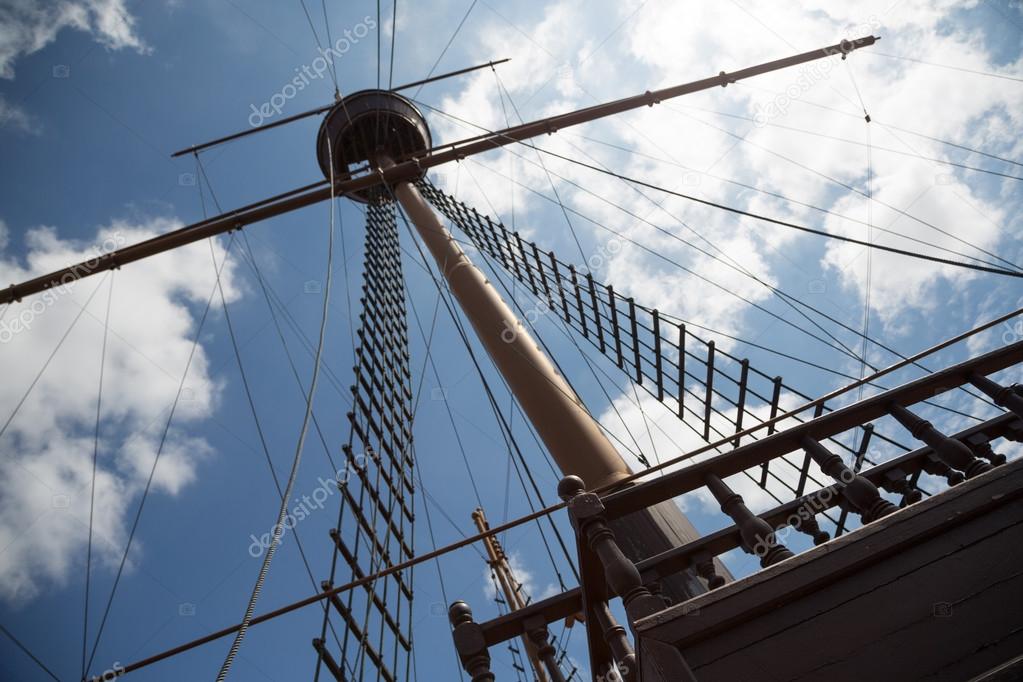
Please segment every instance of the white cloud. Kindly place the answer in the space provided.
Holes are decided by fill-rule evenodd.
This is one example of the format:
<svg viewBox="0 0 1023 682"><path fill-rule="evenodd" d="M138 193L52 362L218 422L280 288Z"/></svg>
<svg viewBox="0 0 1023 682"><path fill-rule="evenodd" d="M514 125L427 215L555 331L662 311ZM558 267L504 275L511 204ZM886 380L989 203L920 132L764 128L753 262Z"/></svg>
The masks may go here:
<svg viewBox="0 0 1023 682"><path fill-rule="evenodd" d="M37 124L31 116L20 106L10 102L0 93L0 128L9 128L24 132L33 133L37 133L39 129Z"/></svg>
<svg viewBox="0 0 1023 682"><path fill-rule="evenodd" d="M866 148L686 109L692 105L749 116L802 79L808 84L770 121L860 141L866 138L857 90L873 118L872 143L961 163L965 155L948 147L885 127L889 123L1012 156L1023 150L1023 144L1013 132L1023 125L1023 92L1000 81L866 54L872 49L982 71L1020 72L1023 61L999 66L983 34L950 19L972 4L882 0L848 6L812 1L801 6L752 1L739 4L648 2L630 19L636 5L616 4L613 15L597 30L592 3L568 0L547 6L534 23L513 29L492 14L477 35L479 59L498 53L514 59L498 68L501 79L527 120L772 59L860 34L883 35L882 43L848 59L819 62L820 71L787 70L537 139L540 145L584 161L588 155L621 173L738 207L863 238L866 226L823 217L819 212L701 176L693 187L680 168L617 152L577 137L583 134L866 220L866 198L836 183L866 188ZM612 264L607 278L640 301L732 334L742 329L748 305L735 295L760 303L770 295L764 287L606 203L606 199L680 237L699 243L675 218L683 220L750 270L772 285L793 269L806 279L838 279L832 295L843 297L847 311L861 307L864 291L863 247L827 242L644 189L644 193L665 206L664 212L621 182L545 156L547 168L582 184L592 195L555 178L554 183L566 204L652 248L657 255L628 248ZM995 251L1012 241L1012 213L1003 209L1019 186L900 155L874 151L872 223L959 251L978 252L881 204L890 204L984 249ZM519 228L570 261L579 260L558 210L505 177L552 196L553 191L533 152L513 145L511 153L496 152L435 171L438 182L468 203L507 220L513 204ZM875 335L906 333L902 313L937 306L944 286L966 287L978 279L969 272L875 252L872 282L872 308L883 313ZM493 73L484 72L463 80L461 89L438 103L439 108L491 129L503 127L505 118ZM448 141L479 132L438 115L430 116L437 140ZM610 235L574 216L575 229L599 243ZM718 288L665 262L667 256L724 286ZM850 117L806 105L808 101L850 112ZM602 45L598 41L619 22L623 25ZM801 257L823 248L823 259ZM876 242L897 243L875 231ZM903 239L899 246L927 250Z"/></svg>
<svg viewBox="0 0 1023 682"><path fill-rule="evenodd" d="M56 289L28 298L4 311L0 326L0 418L6 421L93 290L100 288L0 440L0 457L6 474L0 481L0 597L20 604L51 583L61 583L82 566L87 535L99 365L110 275L102 274L68 285L66 293ZM208 243L199 243L147 260L145 267L129 267L114 273L104 385L96 486L94 558L102 565L115 565L123 551L127 529L154 460L163 429L190 352L199 315L216 281ZM177 494L195 478L197 462L213 453L205 440L187 435L182 427L200 421L215 410L223 385L210 374L208 358L200 343L192 361L184 391L153 480L153 494ZM0 281L15 282L90 258L96 254L181 227L175 220L155 219L141 225L117 221L98 230L91 244L60 239L53 228L37 227L26 234L27 253L22 262L0 251ZM226 296L233 301L239 294L230 260L222 273ZM145 549L135 538L132 557ZM215 247L218 261L224 258L224 249Z"/></svg>
<svg viewBox="0 0 1023 682"><path fill-rule="evenodd" d="M0 5L0 77L11 79L15 75L14 64L17 59L42 49L54 41L61 30L71 28L90 33L94 39L108 49L130 48L144 54L150 50L136 32L136 20L127 9L125 0L1 0Z"/></svg>
<svg viewBox="0 0 1023 682"><path fill-rule="evenodd" d="M538 601L560 593L558 585L552 582L541 588L536 585L534 573L529 569L529 564L518 551L514 551L507 555L508 563L515 580L521 585L521 592L522 596L532 602ZM496 583L491 573L491 569L488 565L484 571L484 593L489 600L499 598L505 601L505 596L501 588L499 579Z"/></svg>

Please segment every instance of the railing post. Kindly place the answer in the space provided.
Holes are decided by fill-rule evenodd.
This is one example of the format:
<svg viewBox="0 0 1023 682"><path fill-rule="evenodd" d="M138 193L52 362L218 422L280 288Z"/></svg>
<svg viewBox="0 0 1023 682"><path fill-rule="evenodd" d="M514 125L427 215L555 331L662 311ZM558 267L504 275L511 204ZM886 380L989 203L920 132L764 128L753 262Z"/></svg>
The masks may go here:
<svg viewBox="0 0 1023 682"><path fill-rule="evenodd" d="M471 682L495 682L495 677L490 669L491 658L485 642L481 626L473 621L472 612L468 604L462 601L456 601L449 607L449 619L453 629L453 637L457 653L465 671L471 676Z"/></svg>
<svg viewBox="0 0 1023 682"><path fill-rule="evenodd" d="M604 506L598 495L586 491L582 479L577 476L567 476L559 483L557 495L567 503L569 513L580 540L599 558L605 580L614 592L622 599L634 637L636 621L663 611L666 607L661 599L654 596L642 582L641 576L635 565L622 553L606 520ZM678 649L671 647L653 647L648 648L648 654L652 659L650 668L662 672L665 682L696 681ZM623 670L629 680L639 673L635 667L619 662L628 669Z"/></svg>

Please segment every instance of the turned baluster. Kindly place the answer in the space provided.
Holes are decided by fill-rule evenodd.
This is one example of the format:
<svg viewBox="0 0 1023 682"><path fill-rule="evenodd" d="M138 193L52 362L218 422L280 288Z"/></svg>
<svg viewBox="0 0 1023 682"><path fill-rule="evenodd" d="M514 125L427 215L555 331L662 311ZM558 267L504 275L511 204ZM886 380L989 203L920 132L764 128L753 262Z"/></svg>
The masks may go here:
<svg viewBox="0 0 1023 682"><path fill-rule="evenodd" d="M491 658L485 642L481 626L473 621L471 608L464 601L456 601L449 607L449 619L453 629L453 637L457 653L465 671L470 675L471 682L495 682L495 677L490 668Z"/></svg>
<svg viewBox="0 0 1023 682"><path fill-rule="evenodd" d="M966 443L970 448L975 456L985 459L993 465L997 466L1006 463L1006 458L1004 454L994 452L991 446L990 441L986 435L982 433L978 433L966 439Z"/></svg>
<svg viewBox="0 0 1023 682"><path fill-rule="evenodd" d="M556 651L550 642L547 622L542 615L538 614L527 619L523 625L530 642L534 645L537 656L544 666L552 682L565 682L565 679L556 660Z"/></svg>
<svg viewBox="0 0 1023 682"><path fill-rule="evenodd" d="M812 504L803 505L794 513L790 524L798 531L803 533L811 537L815 546L827 542L830 538L830 534L822 530L817 522L815 513Z"/></svg>
<svg viewBox="0 0 1023 682"><path fill-rule="evenodd" d="M818 465L824 473L830 476L843 485L842 494L861 515L863 523L868 523L898 510L897 506L881 497L876 486L864 477L855 473L845 465L840 456L830 451L819 442L805 435L801 444L804 449Z"/></svg>
<svg viewBox="0 0 1023 682"><path fill-rule="evenodd" d="M902 406L893 403L889 409L892 416L909 431L913 437L929 445L940 460L953 468L963 472L968 479L993 469L992 465L976 458L968 446L939 432L930 422L914 414Z"/></svg>
<svg viewBox="0 0 1023 682"><path fill-rule="evenodd" d="M714 562L714 557L708 552L699 552L691 558L691 564L695 569L698 575L706 580L709 588L714 589L723 586L726 582L725 578L718 574Z"/></svg>
<svg viewBox="0 0 1023 682"><path fill-rule="evenodd" d="M651 581L647 586L650 592L657 598L661 600L666 607L671 606L672 602L671 598L667 595L663 593L662 587L660 581Z"/></svg>
<svg viewBox="0 0 1023 682"><path fill-rule="evenodd" d="M934 453L929 453L923 460L921 464L922 470L931 475L944 477L949 486L957 485L965 480L965 476L961 472L951 468L937 457Z"/></svg>
<svg viewBox="0 0 1023 682"><path fill-rule="evenodd" d="M1003 386L982 375L973 373L968 380L975 386L991 398L996 405L1006 408L1018 416L1023 418L1023 397L1019 390L1019 385Z"/></svg>
<svg viewBox="0 0 1023 682"><path fill-rule="evenodd" d="M635 674L638 669L635 652L627 636L625 628L616 621L606 602L602 602L593 605L593 612L597 623L619 671L621 671L626 681L631 682L635 679ZM608 671L598 671L597 674L605 673Z"/></svg>
<svg viewBox="0 0 1023 682"><path fill-rule="evenodd" d="M903 496L903 502L902 506L913 504L922 499L922 492L910 483L908 476L902 469L896 468L886 472L880 485L884 490Z"/></svg>
<svg viewBox="0 0 1023 682"><path fill-rule="evenodd" d="M731 490L715 473L706 474L704 481L718 502L722 511L732 518L738 527L744 546L747 550L760 558L761 567L766 567L793 556L792 552L777 542L773 528L765 521L754 515L745 505L742 497Z"/></svg>

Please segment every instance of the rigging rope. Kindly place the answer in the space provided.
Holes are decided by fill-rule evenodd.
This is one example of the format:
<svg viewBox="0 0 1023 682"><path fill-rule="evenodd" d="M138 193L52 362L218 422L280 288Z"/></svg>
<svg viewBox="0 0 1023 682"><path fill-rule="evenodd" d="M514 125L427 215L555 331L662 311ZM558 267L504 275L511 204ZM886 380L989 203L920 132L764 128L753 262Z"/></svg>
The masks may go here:
<svg viewBox="0 0 1023 682"><path fill-rule="evenodd" d="M217 676L217 682L223 682L228 674L250 624L256 604L281 536L288 511L288 501L291 496L297 476L310 420L312 415L314 399L319 378L322 353L325 337L333 275L334 213L333 190L334 186L332 149L328 146L331 191L329 218L325 284L317 347L315 355L307 400L290 473L281 501L270 545L267 549L255 584L247 604L241 625Z"/></svg>
<svg viewBox="0 0 1023 682"><path fill-rule="evenodd" d="M473 9L479 0L472 0L459 23L435 61L431 67L424 80L429 79L433 74L439 64L458 35ZM416 99L424 84L420 84L417 88L410 99Z"/></svg>
<svg viewBox="0 0 1023 682"><path fill-rule="evenodd" d="M87 672L86 665L91 575L92 546L94 525L95 493L100 431L102 398L106 363L108 334L113 291L114 275L112 271L109 286L101 348L97 395L90 491L90 497L84 601L83 612L82 651L81 662L81 676L84 681Z"/></svg>
<svg viewBox="0 0 1023 682"><path fill-rule="evenodd" d="M951 65L936 63L916 58L891 54L872 50L867 53L881 57L917 63L925 65L979 75L1009 80L1017 82L1023 83L1023 78L1007 74L989 72Z"/></svg>
<svg viewBox="0 0 1023 682"><path fill-rule="evenodd" d="M60 680L43 662L4 626L0 623L0 631L8 638L24 653L43 671L53 680L60 682Z"/></svg>
<svg viewBox="0 0 1023 682"><path fill-rule="evenodd" d="M104 613L85 669L90 669L95 657L120 581L135 535L138 529L143 511L155 476L155 472L168 437L173 418L176 412L195 353L216 292L215 284L208 297L193 339L187 360L165 423L153 462L133 522L105 608ZM225 252L225 257L220 266L220 272L226 266L234 240L234 234L229 239Z"/></svg>
<svg viewBox="0 0 1023 682"><path fill-rule="evenodd" d="M697 106L675 105L682 108L691 109L726 117L751 122L761 126L781 129L859 146L868 146L865 142L789 125L769 122L760 122L757 118L745 115L725 112ZM906 151L878 145L873 145L874 150L887 152L962 169L1015 180L1023 180L1023 176L1014 175L1002 172L929 156L911 151ZM994 158L1005 163L1020 164L1013 161L951 143L909 131L905 131L931 140ZM878 124L884 127L893 127L883 124Z"/></svg>
<svg viewBox="0 0 1023 682"><path fill-rule="evenodd" d="M395 58L395 38L397 30L397 0L393 0L392 7L392 21L391 34L390 57L390 62L388 82L388 88L389 90L393 88L393 82Z"/></svg>
<svg viewBox="0 0 1023 682"><path fill-rule="evenodd" d="M14 409L0 429L0 438L2 438L29 396L59 350L86 310L105 280L106 275L96 286L57 343L25 392L19 400Z"/></svg>
<svg viewBox="0 0 1023 682"><path fill-rule="evenodd" d="M448 299L451 291L445 291L440 279L427 265L427 260L419 243L415 238L408 220L403 211L399 211L406 229L412 237L420 257L436 288L471 360L502 430L502 434L509 446L509 456L513 450L524 468L535 494L541 505L545 504L539 488L518 445L513 436L507 440L511 433L510 428L499 409L489 383L484 374L461 321L458 317L456 309ZM578 570L559 530L552 520L548 519L562 552L574 575L578 579ZM540 535L560 584L564 587L564 582L556 563L545 534L540 529ZM521 476L518 463L512 460L518 474L530 509L535 509Z"/></svg>
<svg viewBox="0 0 1023 682"><path fill-rule="evenodd" d="M704 125L715 129L737 139L741 142L745 142L829 181L850 191L864 196L864 192L857 188L780 153L749 140L745 137L737 135L725 129L693 116L688 115L671 105L665 104L666 108L681 114ZM879 199L875 198L874 201L909 219L972 248L1019 271L1023 272L1023 267L1005 259L990 251L969 242L957 235L920 218Z"/></svg>
<svg viewBox="0 0 1023 682"><path fill-rule="evenodd" d="M464 547L478 542L485 537L495 536L564 508L564 502L547 508L450 544L435 551L428 552L394 565L375 574L313 595L253 618L251 624L262 623L338 594L352 590L372 580L396 573ZM750 427L735 435L746 436L777 424L856 389L863 383L868 383L906 367L922 359L1004 323L1023 314L1023 307L996 317L882 369L861 380L857 380L776 416L767 421ZM221 638L234 632L241 626L233 625L125 666L125 672L131 672ZM664 461L660 464L636 473L622 480L619 484L631 483L648 477L668 467L675 466L712 449L725 445L734 439L733 435ZM607 491L595 490L598 494Z"/></svg>
<svg viewBox="0 0 1023 682"><path fill-rule="evenodd" d="M255 404L242 358L237 338L226 301L221 278L217 273L217 287L233 352L239 372L246 398L265 460L278 496L284 500L284 493L271 457L262 426ZM203 190L203 181L209 190L211 198L218 212L222 210L207 173L198 155L194 154L201 179L198 186L204 218L207 212ZM299 554L311 584L315 590L317 585L297 527L292 529ZM261 276L256 265L246 233L242 232L243 240L249 250L248 254L241 252L242 259L247 262L252 258L251 266L261 282ZM311 416L327 457L333 469L333 460L314 414ZM212 238L208 241L212 262L216 273L216 259ZM298 378L297 371L289 355L292 372ZM305 400L306 394L299 378L299 386ZM337 632L331 627L332 635L337 642ZM274 314L271 306L270 313Z"/></svg>
<svg viewBox="0 0 1023 682"><path fill-rule="evenodd" d="M547 154L577 165L645 187L691 201L769 223L836 240L855 244L908 257L929 261L939 264L969 269L1016 278L1023 278L1023 271L1015 271L948 259L932 255L919 253L866 241L796 224L791 222L740 209L672 190L570 158L549 150L537 148Z"/></svg>

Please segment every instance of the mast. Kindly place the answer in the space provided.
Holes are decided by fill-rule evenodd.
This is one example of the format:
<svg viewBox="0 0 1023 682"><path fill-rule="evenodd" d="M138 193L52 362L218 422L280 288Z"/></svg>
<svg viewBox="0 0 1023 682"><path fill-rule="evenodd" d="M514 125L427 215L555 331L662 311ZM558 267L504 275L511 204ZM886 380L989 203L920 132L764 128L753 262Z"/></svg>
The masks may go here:
<svg viewBox="0 0 1023 682"><path fill-rule="evenodd" d="M519 611L528 604L522 594L522 584L516 578L501 544L496 537L491 535L482 539L488 558L488 564L493 572L502 591L508 608L510 612ZM524 632L521 638L526 656L529 660L535 676L538 682L551 682L540 661L536 647ZM490 529L482 508L477 508L471 515L478 531L483 534Z"/></svg>
<svg viewBox="0 0 1023 682"><path fill-rule="evenodd" d="M393 187L393 194L412 222L477 335L563 474L580 476L590 490L611 486L633 474L629 466L610 442L569 384L558 372L519 319L482 272L474 265L426 202L416 186L408 181L399 181ZM694 540L700 536L675 503L668 501L618 520L613 527L627 556L635 562ZM673 601L681 601L707 590L691 570L681 579L661 586L665 594ZM378 153L375 160L382 175L395 164L387 153Z"/></svg>

